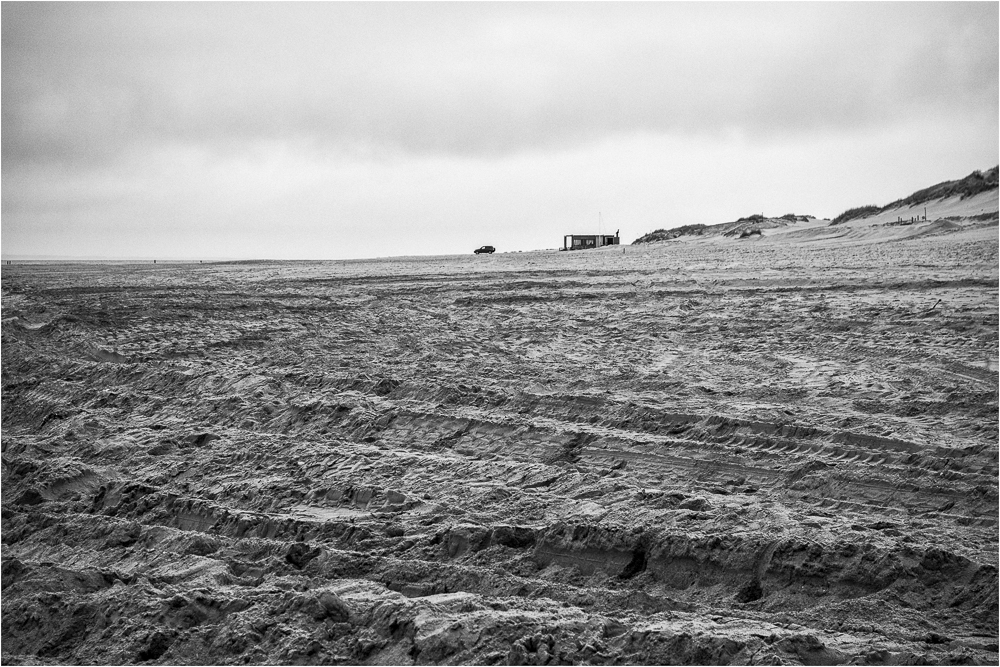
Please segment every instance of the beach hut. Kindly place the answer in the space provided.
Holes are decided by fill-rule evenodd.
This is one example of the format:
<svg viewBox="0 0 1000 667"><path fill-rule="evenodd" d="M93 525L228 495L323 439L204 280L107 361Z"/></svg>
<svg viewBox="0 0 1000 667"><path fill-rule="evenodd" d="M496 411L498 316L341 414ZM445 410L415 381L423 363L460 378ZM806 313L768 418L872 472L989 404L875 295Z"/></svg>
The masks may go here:
<svg viewBox="0 0 1000 667"><path fill-rule="evenodd" d="M576 250L598 248L611 245L619 245L619 238L618 231L613 235L595 234L585 235L565 235L563 250Z"/></svg>

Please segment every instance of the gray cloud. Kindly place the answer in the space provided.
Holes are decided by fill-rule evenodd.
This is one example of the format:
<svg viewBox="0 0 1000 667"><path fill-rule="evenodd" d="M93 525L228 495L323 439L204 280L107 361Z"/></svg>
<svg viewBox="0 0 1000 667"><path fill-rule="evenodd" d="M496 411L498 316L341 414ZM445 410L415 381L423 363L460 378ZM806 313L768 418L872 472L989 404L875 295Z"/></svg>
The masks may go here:
<svg viewBox="0 0 1000 667"><path fill-rule="evenodd" d="M552 247L563 234L604 212L604 220L632 238L657 227L716 222L760 210L834 215L849 206L895 199L923 186L997 164L998 12L996 3L581 3L2 3L3 232L5 253L130 256L361 257L385 254L460 252L487 242L510 249Z"/></svg>
<svg viewBox="0 0 1000 667"><path fill-rule="evenodd" d="M996 3L762 4L599 4L245 3L3 3L3 169L33 164L96 164L177 142L237 151L247 142L288 141L327 151L378 151L485 156L562 147L633 132L715 134L737 131L753 136L780 136L889 126L917 117L996 123L998 94L997 9Z"/></svg>

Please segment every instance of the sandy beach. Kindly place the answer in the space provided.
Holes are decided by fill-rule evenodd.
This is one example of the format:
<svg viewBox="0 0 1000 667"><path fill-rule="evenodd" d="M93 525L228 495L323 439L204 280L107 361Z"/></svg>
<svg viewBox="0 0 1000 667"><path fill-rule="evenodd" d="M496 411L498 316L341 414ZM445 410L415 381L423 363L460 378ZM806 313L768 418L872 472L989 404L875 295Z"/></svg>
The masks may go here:
<svg viewBox="0 0 1000 667"><path fill-rule="evenodd" d="M140 263L17 263L3 267L3 651L5 664L105 663L482 664L995 664L997 657L997 230L995 220L947 227L801 223L745 240L691 239L580 252L547 251L336 262Z"/></svg>

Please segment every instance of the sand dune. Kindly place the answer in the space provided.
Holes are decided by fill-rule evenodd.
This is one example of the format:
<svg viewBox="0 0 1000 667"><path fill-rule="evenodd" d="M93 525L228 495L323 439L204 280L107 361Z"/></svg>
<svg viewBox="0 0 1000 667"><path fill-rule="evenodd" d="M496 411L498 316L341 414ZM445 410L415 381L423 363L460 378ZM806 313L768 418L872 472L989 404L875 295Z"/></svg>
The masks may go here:
<svg viewBox="0 0 1000 667"><path fill-rule="evenodd" d="M914 218L922 218L926 215L927 222L951 217L966 218L998 212L998 190L994 189L966 198L956 196L934 200L911 206L902 205L879 213L875 215L849 221L842 224L854 227L864 227L895 222L900 218L904 221Z"/></svg>

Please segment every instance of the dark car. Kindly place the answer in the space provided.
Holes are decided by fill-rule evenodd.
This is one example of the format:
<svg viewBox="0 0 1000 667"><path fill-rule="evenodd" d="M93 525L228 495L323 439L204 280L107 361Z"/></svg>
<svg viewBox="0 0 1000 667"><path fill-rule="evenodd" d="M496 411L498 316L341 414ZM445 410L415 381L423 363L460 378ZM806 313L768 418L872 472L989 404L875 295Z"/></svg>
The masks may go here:
<svg viewBox="0 0 1000 667"><path fill-rule="evenodd" d="M475 250L474 253L478 255L479 254L486 253L491 254L495 252L495 248L493 246L485 245Z"/></svg>

